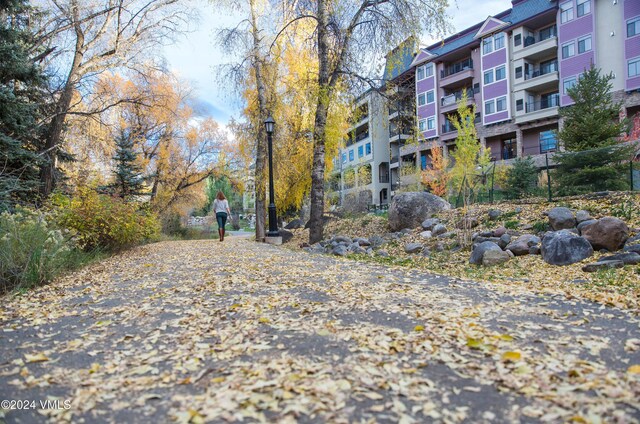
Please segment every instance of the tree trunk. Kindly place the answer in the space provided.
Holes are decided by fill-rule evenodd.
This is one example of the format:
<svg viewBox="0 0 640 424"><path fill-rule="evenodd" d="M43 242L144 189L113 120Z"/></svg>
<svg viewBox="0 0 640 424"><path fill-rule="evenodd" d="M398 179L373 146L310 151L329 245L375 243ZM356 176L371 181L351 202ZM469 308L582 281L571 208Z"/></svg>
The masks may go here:
<svg viewBox="0 0 640 424"><path fill-rule="evenodd" d="M260 242L264 241L265 236L266 210L266 163L267 149L265 131L263 123L268 116L266 93L263 76L263 58L261 52L261 41L257 21L255 0L250 0L251 26L253 41L252 67L255 71L259 113L260 120L257 125L256 134L257 138L255 175L254 184L256 195L255 201L256 219L255 229L256 241Z"/></svg>
<svg viewBox="0 0 640 424"><path fill-rule="evenodd" d="M326 0L318 0L318 27L317 31L318 43L319 74L318 78L319 86L319 92L314 125L314 153L313 157L310 211L310 225L309 243L313 244L322 240L323 236L324 192L325 148L326 126L330 93L329 52L328 35L328 14Z"/></svg>

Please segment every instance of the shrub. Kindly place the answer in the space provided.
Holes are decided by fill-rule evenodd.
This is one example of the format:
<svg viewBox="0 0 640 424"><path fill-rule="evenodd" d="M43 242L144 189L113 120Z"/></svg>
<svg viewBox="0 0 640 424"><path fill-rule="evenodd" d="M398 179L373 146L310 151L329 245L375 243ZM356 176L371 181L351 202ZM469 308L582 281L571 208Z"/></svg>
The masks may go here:
<svg viewBox="0 0 640 424"><path fill-rule="evenodd" d="M513 165L507 170L505 188L511 197L520 198L532 194L536 186L538 178L538 170L530 156L525 159L519 158L515 160Z"/></svg>
<svg viewBox="0 0 640 424"><path fill-rule="evenodd" d="M85 250L102 249L117 251L158 237L160 227L156 215L146 208L141 206L137 203L123 201L122 199L99 194L90 188L80 188L76 196L69 198L58 194L52 199L54 213L60 226L72 230L79 246Z"/></svg>
<svg viewBox="0 0 640 424"><path fill-rule="evenodd" d="M69 264L74 255L73 249L74 244L64 232L57 228L47 216L38 212L20 208L14 213L5 212L0 215L0 234L4 234L0 240L0 292L4 292L13 288L24 288L49 281L63 271L69 268Z"/></svg>

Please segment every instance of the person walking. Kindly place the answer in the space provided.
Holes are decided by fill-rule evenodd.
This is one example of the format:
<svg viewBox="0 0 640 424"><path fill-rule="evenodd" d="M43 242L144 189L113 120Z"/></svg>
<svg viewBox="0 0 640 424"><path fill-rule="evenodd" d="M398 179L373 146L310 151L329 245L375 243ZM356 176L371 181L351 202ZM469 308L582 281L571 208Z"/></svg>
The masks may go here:
<svg viewBox="0 0 640 424"><path fill-rule="evenodd" d="M219 238L220 242L224 241L225 229L226 222L228 217L231 213L229 207L228 201L222 191L218 191L216 198L214 201L214 209L218 226Z"/></svg>

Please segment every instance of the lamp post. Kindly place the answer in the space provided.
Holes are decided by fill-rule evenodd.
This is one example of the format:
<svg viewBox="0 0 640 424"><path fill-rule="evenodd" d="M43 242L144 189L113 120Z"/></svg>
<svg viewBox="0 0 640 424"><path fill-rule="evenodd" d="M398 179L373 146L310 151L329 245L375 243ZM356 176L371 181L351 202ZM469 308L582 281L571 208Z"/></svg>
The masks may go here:
<svg viewBox="0 0 640 424"><path fill-rule="evenodd" d="M276 207L274 201L273 165L272 156L272 136L275 124L274 120L270 115L264 122L267 134L268 144L269 177L269 190L270 202L268 207L269 221L269 229L267 233L267 237L279 237L279 233L277 225Z"/></svg>

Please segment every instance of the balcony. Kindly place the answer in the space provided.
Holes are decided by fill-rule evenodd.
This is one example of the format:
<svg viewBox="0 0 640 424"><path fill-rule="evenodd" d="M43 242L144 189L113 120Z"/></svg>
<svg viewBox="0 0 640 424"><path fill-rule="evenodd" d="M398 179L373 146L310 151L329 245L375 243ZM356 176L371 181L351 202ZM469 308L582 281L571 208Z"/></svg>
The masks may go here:
<svg viewBox="0 0 640 424"><path fill-rule="evenodd" d="M396 155L392 155L390 159L390 167L391 169L400 167L399 166L399 156L397 153Z"/></svg>
<svg viewBox="0 0 640 424"><path fill-rule="evenodd" d="M448 95L441 98L441 105L440 112L443 113L451 111L457 109L457 102L462 98L464 90L460 90ZM471 105L474 101L474 90L470 89L467 89L467 106Z"/></svg>
<svg viewBox="0 0 640 424"><path fill-rule="evenodd" d="M443 141L449 141L454 139L457 138L458 133L455 127L450 121L446 121L445 124L442 125L441 129L442 131L440 135L440 140Z"/></svg>
<svg viewBox="0 0 640 424"><path fill-rule="evenodd" d="M514 91L524 90L542 92L554 89L557 89L559 80L558 65L557 59L555 61L544 64L537 68L531 69L526 73L524 75L524 80L514 83Z"/></svg>
<svg viewBox="0 0 640 424"><path fill-rule="evenodd" d="M389 183L389 175L387 174L385 175L380 175L379 178L379 183Z"/></svg>
<svg viewBox="0 0 640 424"><path fill-rule="evenodd" d="M550 55L555 52L557 52L558 43L558 39L554 31L551 36L540 37L536 38L531 36L524 39L524 47L513 52L513 60L525 59L538 60Z"/></svg>
<svg viewBox="0 0 640 424"><path fill-rule="evenodd" d="M414 113L414 109L409 106L404 106L406 107L394 108L390 108L389 111L389 120L391 120L396 118L400 116L405 117L414 116L415 112Z"/></svg>
<svg viewBox="0 0 640 424"><path fill-rule="evenodd" d="M463 61L450 65L446 66L445 69L441 70L441 79L439 83L442 88L456 84L466 80L473 78L473 62L470 58Z"/></svg>
<svg viewBox="0 0 640 424"><path fill-rule="evenodd" d="M540 101L532 102L525 104L525 114L516 116L516 123L519 124L531 121L545 119L557 116L560 102L560 96L556 93L540 100Z"/></svg>

